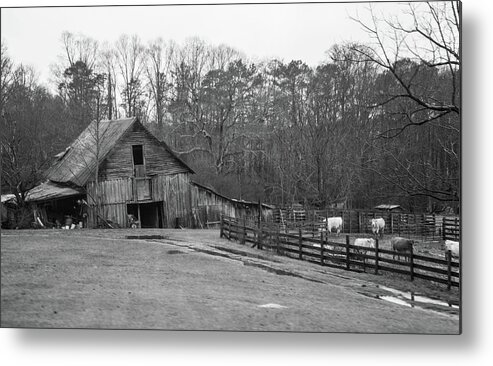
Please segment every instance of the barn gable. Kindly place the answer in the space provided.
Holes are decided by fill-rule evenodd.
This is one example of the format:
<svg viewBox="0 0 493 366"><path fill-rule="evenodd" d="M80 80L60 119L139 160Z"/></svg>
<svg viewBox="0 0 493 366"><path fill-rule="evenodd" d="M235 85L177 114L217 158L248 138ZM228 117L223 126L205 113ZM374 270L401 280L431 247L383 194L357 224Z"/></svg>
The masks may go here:
<svg viewBox="0 0 493 366"><path fill-rule="evenodd" d="M164 174L166 168L170 168L169 174L174 174L182 172L194 173L182 160L177 157L165 143L155 138L135 117L117 120L106 120L99 122L99 130L94 120L65 151L57 155L55 161L45 174L46 179L57 183L73 185L81 187L91 180L96 168L97 158L97 147L99 147L99 161L104 163L100 164L102 169L101 174L107 175L106 179L130 177L134 175L131 169L132 163L132 155L128 153L132 147L126 149L125 143L134 143L146 146L150 153L147 159L152 174ZM119 164L123 168L118 168Z"/></svg>
<svg viewBox="0 0 493 366"><path fill-rule="evenodd" d="M184 173L194 173L180 158L179 159L165 143L159 140L151 133L138 121L127 130L115 144L106 158L100 165L100 178L104 180L118 179L135 175L134 166L134 149L140 147L143 160L144 171L140 172L143 176L170 175Z"/></svg>

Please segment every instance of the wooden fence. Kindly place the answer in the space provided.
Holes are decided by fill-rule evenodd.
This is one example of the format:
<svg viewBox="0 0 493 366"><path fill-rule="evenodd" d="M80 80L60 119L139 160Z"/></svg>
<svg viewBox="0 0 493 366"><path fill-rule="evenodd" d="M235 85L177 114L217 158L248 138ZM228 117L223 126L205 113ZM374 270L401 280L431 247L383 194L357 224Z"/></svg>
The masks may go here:
<svg viewBox="0 0 493 366"><path fill-rule="evenodd" d="M397 253L387 249L379 248L378 239L374 248L362 248L350 244L350 236L346 235L345 243L329 241L326 233L321 232L314 236L300 227L297 233L285 233L263 222L259 228L254 222L226 217L222 217L220 227L220 237L224 237L230 240L236 240L243 244L248 244L261 250L265 249L274 251L282 255L319 264L325 266L355 271L363 269L366 273L367 269L373 270L375 274L384 271L409 276L411 281L418 278L447 285L447 289L459 286L459 262L453 259L449 250L443 258L419 255L413 252L406 254L400 254L396 261ZM402 256L405 260L400 260Z"/></svg>
<svg viewBox="0 0 493 366"><path fill-rule="evenodd" d="M460 221L458 217L452 218L444 217L442 227L443 225L443 239L455 240L459 240L460 238Z"/></svg>
<svg viewBox="0 0 493 366"><path fill-rule="evenodd" d="M281 230L288 232L310 224L321 227L323 218L337 216L343 219L342 233L371 233L371 219L381 217L386 221L385 233L399 236L416 237L425 237L433 240L438 239L450 239L457 240L460 232L460 222L458 218L452 217L446 217L439 215L404 213L396 213L384 211L340 210L335 209L319 210L310 210L276 209L272 216L272 222L281 226Z"/></svg>

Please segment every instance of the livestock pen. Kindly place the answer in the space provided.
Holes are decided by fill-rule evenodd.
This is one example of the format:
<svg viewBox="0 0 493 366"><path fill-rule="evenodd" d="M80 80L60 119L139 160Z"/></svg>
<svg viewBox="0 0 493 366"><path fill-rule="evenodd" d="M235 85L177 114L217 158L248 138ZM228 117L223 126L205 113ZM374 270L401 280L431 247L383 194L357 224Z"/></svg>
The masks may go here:
<svg viewBox="0 0 493 366"><path fill-rule="evenodd" d="M284 208L278 208L273 211L272 219L272 223L279 225L285 233L296 231L301 227L304 231L311 230L315 235L323 225L323 219L329 217L341 217L343 222L342 232L347 234L358 233L372 233L371 220L375 218L383 218L385 221L385 233L400 236L404 236L418 238L428 238L434 240L449 239L454 240L458 240L460 235L460 218L453 216L446 216L433 214L380 211L356 210L327 209L323 210L311 210Z"/></svg>
<svg viewBox="0 0 493 366"><path fill-rule="evenodd" d="M376 275L382 272L407 276L412 281L417 278L446 285L448 290L452 287L459 287L460 279L460 262L452 257L450 251L445 251L443 256L433 255L428 255L413 250L409 253L398 253L384 246L376 239L374 248L363 248L353 245L355 237L354 235L345 235L340 237L332 236L329 241L329 233L322 231L316 233L312 229L313 225L306 227L299 226L297 231L286 232L281 230L281 226L262 222L258 226L258 222L237 219L228 217L221 217L220 237L238 241L244 245L248 244L261 250L265 249L274 251L278 254L311 262L330 267L341 268L352 271L373 270ZM344 238L343 242L334 238ZM394 257L399 254L397 261ZM365 236L358 233L358 237ZM405 260L400 260L401 256Z"/></svg>

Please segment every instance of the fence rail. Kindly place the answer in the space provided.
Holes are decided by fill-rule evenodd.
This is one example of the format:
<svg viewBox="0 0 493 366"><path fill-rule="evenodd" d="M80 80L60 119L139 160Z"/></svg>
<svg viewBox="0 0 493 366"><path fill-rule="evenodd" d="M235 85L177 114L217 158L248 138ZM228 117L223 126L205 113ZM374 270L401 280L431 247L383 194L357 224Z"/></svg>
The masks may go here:
<svg viewBox="0 0 493 366"><path fill-rule="evenodd" d="M460 222L459 218L449 218L445 217L444 216L442 225L443 227L443 238L446 239L455 240L459 240L460 236Z"/></svg>
<svg viewBox="0 0 493 366"><path fill-rule="evenodd" d="M459 262L453 259L450 251L446 252L443 258L420 255L413 252L404 254L395 252L391 250L379 248L378 239L374 248L363 248L350 244L350 238L347 234L345 243L329 241L327 233L318 231L316 236L310 231L304 231L302 227L298 228L297 232L282 232L279 227L261 222L259 227L255 222L226 217L222 217L220 225L220 237L238 241L242 244L248 244L261 250L265 249L274 251L278 254L319 264L325 266L350 270L373 270L375 274L384 271L409 276L411 281L418 278L447 285L447 289L454 287L459 287Z"/></svg>

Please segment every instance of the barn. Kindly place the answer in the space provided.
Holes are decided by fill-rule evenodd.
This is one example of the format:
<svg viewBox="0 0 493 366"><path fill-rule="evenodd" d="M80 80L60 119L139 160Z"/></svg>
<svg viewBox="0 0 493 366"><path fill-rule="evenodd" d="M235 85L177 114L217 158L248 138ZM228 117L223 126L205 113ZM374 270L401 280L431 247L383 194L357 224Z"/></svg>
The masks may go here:
<svg viewBox="0 0 493 366"><path fill-rule="evenodd" d="M45 173L45 181L30 191L26 200L33 204L35 214L48 225L81 223L83 227L130 227L129 217L134 217L140 227L148 228L198 227L210 222L213 216L217 219L221 213L236 217L241 216L245 205L239 205L237 201L223 196L204 186L191 181L194 171L169 148L164 142L157 139L136 117L123 119L92 122L71 145L55 157L55 161Z"/></svg>

